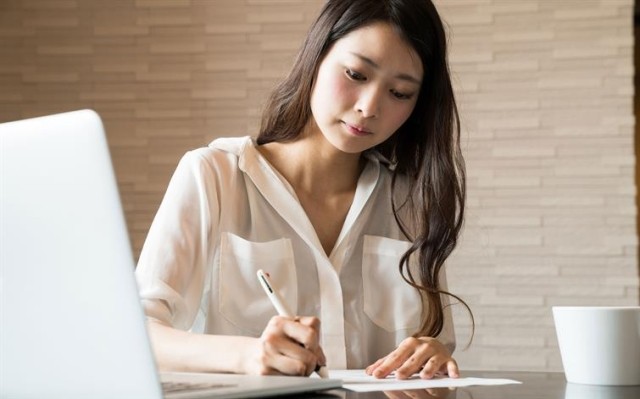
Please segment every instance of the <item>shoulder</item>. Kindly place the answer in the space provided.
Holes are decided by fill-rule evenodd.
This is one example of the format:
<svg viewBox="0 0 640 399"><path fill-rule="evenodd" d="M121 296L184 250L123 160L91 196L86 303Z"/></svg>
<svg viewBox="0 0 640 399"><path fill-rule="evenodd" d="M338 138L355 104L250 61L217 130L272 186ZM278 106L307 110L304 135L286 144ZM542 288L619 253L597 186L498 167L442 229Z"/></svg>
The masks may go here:
<svg viewBox="0 0 640 399"><path fill-rule="evenodd" d="M218 138L213 141L209 144L207 148L213 151L218 151L230 154L233 154L239 157L246 149L248 147L254 147L255 143L253 139L249 136L244 136L242 137L232 137Z"/></svg>
<svg viewBox="0 0 640 399"><path fill-rule="evenodd" d="M211 169L218 170L222 168L224 170L230 168L235 169L247 148L253 148L255 144L252 138L248 136L236 137L219 138L214 140L205 147L198 148L187 152L179 163L202 169Z"/></svg>

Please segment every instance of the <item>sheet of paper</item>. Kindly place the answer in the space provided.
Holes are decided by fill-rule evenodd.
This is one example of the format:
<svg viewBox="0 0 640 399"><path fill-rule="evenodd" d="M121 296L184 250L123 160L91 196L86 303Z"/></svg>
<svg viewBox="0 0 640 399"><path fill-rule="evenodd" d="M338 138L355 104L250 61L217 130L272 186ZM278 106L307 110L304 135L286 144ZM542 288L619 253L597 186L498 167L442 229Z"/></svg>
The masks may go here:
<svg viewBox="0 0 640 399"><path fill-rule="evenodd" d="M406 380L397 380L393 375L383 379L377 379L371 376L366 375L365 370L329 370L329 377L343 380L343 388L353 391L361 392L401 390L406 390L449 387L460 387L476 385L496 385L521 384L521 381L506 379L494 379L467 377L457 378L436 378L429 380L420 379L417 374Z"/></svg>

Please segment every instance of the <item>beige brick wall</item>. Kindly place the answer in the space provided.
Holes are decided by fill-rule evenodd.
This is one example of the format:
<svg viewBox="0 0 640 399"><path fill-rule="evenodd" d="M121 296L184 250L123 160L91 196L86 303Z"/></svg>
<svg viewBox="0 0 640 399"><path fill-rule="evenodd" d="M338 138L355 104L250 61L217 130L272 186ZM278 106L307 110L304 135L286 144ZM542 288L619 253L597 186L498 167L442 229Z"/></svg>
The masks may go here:
<svg viewBox="0 0 640 399"><path fill-rule="evenodd" d="M469 176L468 218L461 246L449 264L451 289L469 301L477 318L476 338L470 349L457 355L464 368L517 369L560 369L549 306L559 304L638 304L638 246L634 180L633 119L632 0L516 0L437 0L437 4L450 26L452 45L451 63L463 118L463 136ZM186 150L203 145L218 136L255 134L264 95L284 73L323 0L1 0L0 5L0 122L87 107L96 109L104 118L135 253L139 250L177 160ZM469 336L468 317L456 308L459 341Z"/></svg>
<svg viewBox="0 0 640 399"><path fill-rule="evenodd" d="M451 289L469 301L476 317L476 338L471 348L457 355L464 366L501 369L561 370L550 307L554 305L609 305L638 304L638 238L636 230L634 127L633 104L633 2L605 0L563 1L438 0L441 13L451 26L451 60L463 121L463 138L469 177L468 215L462 244L449 263ZM459 309L455 312L459 339L463 342L470 332L468 317Z"/></svg>
<svg viewBox="0 0 640 399"><path fill-rule="evenodd" d="M0 0L0 122L9 120L88 107L96 109L104 118L130 231L134 252L138 254L172 172L179 158L186 150L204 145L217 136L248 135L256 132L262 102L269 89L287 70L304 34L320 8L323 1L269 0Z"/></svg>

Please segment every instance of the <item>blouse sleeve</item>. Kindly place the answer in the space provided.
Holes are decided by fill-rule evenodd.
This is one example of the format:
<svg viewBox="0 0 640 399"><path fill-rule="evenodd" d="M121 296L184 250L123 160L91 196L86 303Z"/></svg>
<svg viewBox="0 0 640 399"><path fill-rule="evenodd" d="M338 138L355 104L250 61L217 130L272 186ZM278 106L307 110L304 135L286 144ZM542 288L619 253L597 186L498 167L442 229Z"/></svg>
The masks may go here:
<svg viewBox="0 0 640 399"><path fill-rule="evenodd" d="M219 205L215 170L197 150L186 154L179 163L172 177L160 207L154 219L143 247L136 270L136 275L141 299L144 311L148 318L154 319L173 327L186 330L191 328L198 312L205 287L206 272L211 256L209 252L212 234L219 219Z"/></svg>

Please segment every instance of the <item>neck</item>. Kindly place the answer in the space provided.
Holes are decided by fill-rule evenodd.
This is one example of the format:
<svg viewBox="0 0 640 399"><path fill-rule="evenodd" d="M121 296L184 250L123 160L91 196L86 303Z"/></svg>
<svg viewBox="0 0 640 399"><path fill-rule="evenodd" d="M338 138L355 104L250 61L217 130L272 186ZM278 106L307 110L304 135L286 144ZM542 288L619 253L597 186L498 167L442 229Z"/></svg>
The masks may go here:
<svg viewBox="0 0 640 399"><path fill-rule="evenodd" d="M280 143L276 142L267 144L260 147L260 151L275 168L282 174L298 193L322 196L342 193L355 190L356 185L364 164L360 153L352 154L341 152L328 142L320 132L308 130L304 132L293 142Z"/></svg>

